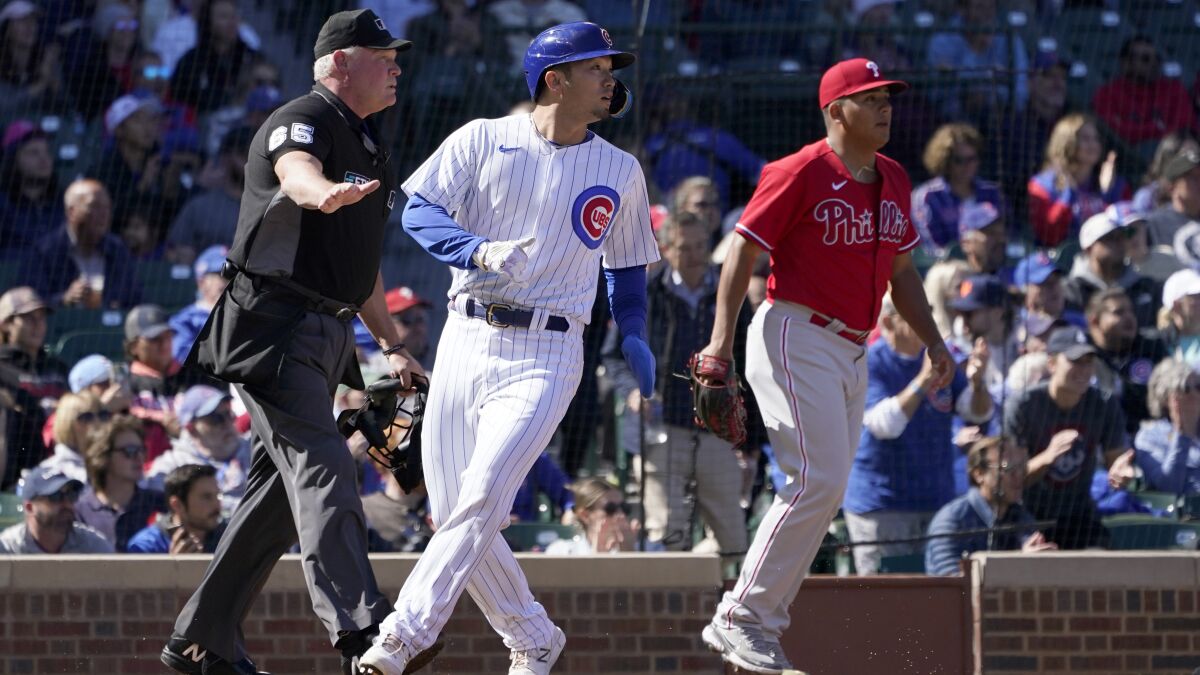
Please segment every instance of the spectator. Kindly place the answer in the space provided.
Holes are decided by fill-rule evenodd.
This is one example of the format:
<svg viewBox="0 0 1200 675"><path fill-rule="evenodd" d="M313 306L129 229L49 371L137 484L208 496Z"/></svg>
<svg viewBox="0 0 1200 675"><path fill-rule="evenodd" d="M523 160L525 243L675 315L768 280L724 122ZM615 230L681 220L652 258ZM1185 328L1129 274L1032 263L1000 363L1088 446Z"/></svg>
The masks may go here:
<svg viewBox="0 0 1200 675"><path fill-rule="evenodd" d="M1163 176L1166 165L1176 156L1187 149L1200 151L1200 143L1192 133L1187 131L1180 131L1167 134L1159 141L1154 154L1142 180L1142 186L1135 193L1133 200L1135 210L1142 212L1151 212L1171 201L1171 186Z"/></svg>
<svg viewBox="0 0 1200 675"><path fill-rule="evenodd" d="M0 532L0 554L52 554L113 553L114 547L96 531L76 520L75 506L84 483L51 469L34 469L22 479L19 493L23 501L24 522L16 524Z"/></svg>
<svg viewBox="0 0 1200 675"><path fill-rule="evenodd" d="M1009 441L999 437L987 437L973 443L968 453L968 470L971 487L968 492L945 505L934 517L928 531L930 537L925 546L925 572L931 575L948 576L960 573L960 561L976 551L998 550L1020 550L1026 553L1058 549L1057 545L1048 541L1042 533L1034 530L1036 521L1021 503L1023 485L1026 475L1026 460L1021 451ZM969 535L958 535L969 531L974 531Z"/></svg>
<svg viewBox="0 0 1200 675"><path fill-rule="evenodd" d="M963 123L945 124L937 130L926 145L923 160L926 169L933 178L917 187L912 196L913 218L927 246L940 251L956 241L960 232L961 215L967 206L981 202L990 204L999 214L1003 209L1003 199L996 184L979 178L978 174L984 145L982 136L973 126Z"/></svg>
<svg viewBox="0 0 1200 675"><path fill-rule="evenodd" d="M397 330L400 340L412 356L417 359L428 372L428 366L432 366L428 331L430 303L406 285L389 290L385 295L388 312ZM370 367L378 372L388 372L390 368L381 354L377 352Z"/></svg>
<svg viewBox="0 0 1200 675"><path fill-rule="evenodd" d="M162 211L161 201L152 197L136 197L132 203L126 204L119 210L117 230L119 237L129 250L136 264L146 261L162 261L166 254L166 245L162 241L164 227L161 225Z"/></svg>
<svg viewBox="0 0 1200 675"><path fill-rule="evenodd" d="M251 449L249 441L239 435L234 425L235 417L231 407L232 395L206 385L194 385L184 393L177 407L179 422L183 430L179 438L173 441L171 449L159 456L150 464L146 484L157 489L165 489L164 482L169 474L179 467L192 464L213 466L225 513L231 513L244 494L251 467Z"/></svg>
<svg viewBox="0 0 1200 675"><path fill-rule="evenodd" d="M165 198L164 187L168 170L164 148L165 135L162 121L163 105L156 99L124 95L113 102L106 111L104 121L106 132L114 139L85 174L102 182L112 194L117 206L117 221L123 223L127 207L142 201L159 201Z"/></svg>
<svg viewBox="0 0 1200 675"><path fill-rule="evenodd" d="M549 501L551 506L564 516L571 511L573 504L573 495L566 485L570 479L547 452L543 452L538 458L516 494L510 516L514 522L537 522L540 518L539 495L544 495Z"/></svg>
<svg viewBox="0 0 1200 675"><path fill-rule="evenodd" d="M1089 115L1074 113L1063 117L1055 125L1046 148L1043 170L1031 178L1027 184L1029 215L1035 239L1040 245L1053 246L1078 233L1082 223L1111 204L1129 197L1129 187L1116 173L1116 153L1110 151L1102 164L1103 146L1096 123Z"/></svg>
<svg viewBox="0 0 1200 675"><path fill-rule="evenodd" d="M46 350L47 323L50 311L43 299L30 287L19 286L6 291L0 297L0 363L11 367L20 374L22 388L36 399L55 399L67 392L67 368L65 364Z"/></svg>
<svg viewBox="0 0 1200 675"><path fill-rule="evenodd" d="M197 30L196 45L182 56L173 71L170 87L170 99L190 106L198 114L208 113L236 96L236 88L243 68L249 68L257 54L240 36L240 18L237 0L208 0L201 4L196 21Z"/></svg>
<svg viewBox="0 0 1200 675"><path fill-rule="evenodd" d="M1006 282L1011 281L1012 270L1006 267L1008 233L1001 214L997 207L988 202L977 202L962 207L958 223L961 248L972 274L996 275Z"/></svg>
<svg viewBox="0 0 1200 675"><path fill-rule="evenodd" d="M958 15L949 22L954 31L934 34L930 39L927 55L927 63L934 68L955 72L963 83L961 96L946 90L941 92L943 114L950 119L983 119L992 109L1009 107L1015 109L1023 108L1027 102L1029 61L1023 40L1017 34L1000 32L997 14L997 0L961 0ZM1009 78L1014 78L1011 88L1015 98L1010 100Z"/></svg>
<svg viewBox="0 0 1200 675"><path fill-rule="evenodd" d="M1181 360L1195 367L1200 366L1200 273L1191 268L1186 268L1169 277L1163 287L1163 304L1164 310L1162 334L1174 358Z"/></svg>
<svg viewBox="0 0 1200 675"><path fill-rule="evenodd" d="M1003 152L994 153L999 174L1004 179L1004 193L1010 197L1020 198L1020 204L1014 204L1014 212L1027 213L1027 207L1024 200L1028 178L1037 172L1043 153L1049 142L1052 130L1068 110L1067 89L1068 63L1055 51L1039 50L1034 57L1029 81L1030 93L1028 103L1015 114L1003 116L1002 129L985 134L989 138L1001 141Z"/></svg>
<svg viewBox="0 0 1200 675"><path fill-rule="evenodd" d="M280 75L277 66L260 56L252 66L244 72L240 82L238 97L208 115L205 124L205 152L210 157L218 157L226 136L240 126L255 130L262 126L268 116L284 102L280 88Z"/></svg>
<svg viewBox="0 0 1200 675"><path fill-rule="evenodd" d="M1026 351L1030 350L1026 340L1042 338L1051 327L1061 326L1066 323L1082 328L1086 327L1086 322L1081 312L1066 308L1064 275L1046 253L1039 251L1021 260L1014 269L1014 285L1023 293L1023 304L1018 322L1018 340L1024 344Z"/></svg>
<svg viewBox="0 0 1200 675"><path fill-rule="evenodd" d="M988 364L988 346L982 338L977 339L964 370L956 372L949 386L939 390L930 390L933 371L920 339L900 315L888 295L882 304L879 322L882 338L868 348L868 382L863 429L850 474L843 505L850 541L863 542L918 538L924 533L934 512L955 497L954 462L955 451L951 443L951 424L956 414L969 424L982 424L992 416L993 404L983 380ZM920 543L879 544L854 546L855 569L860 576L877 574L882 556L920 553Z"/></svg>
<svg viewBox="0 0 1200 675"><path fill-rule="evenodd" d="M1132 230L1122 224L1119 214L1114 210L1106 210L1089 218L1079 233L1080 243L1083 253L1076 258L1066 285L1067 303L1075 309L1085 309L1094 293L1107 288L1123 288L1133 303L1134 313L1139 327L1153 327L1156 323L1161 290L1156 282L1135 272L1129 264L1127 256L1127 247Z"/></svg>
<svg viewBox="0 0 1200 675"><path fill-rule="evenodd" d="M95 424L108 422L112 416L108 411L103 410L97 398L89 392L82 392L75 394L65 394L58 402L53 421L53 437L54 443L53 454L38 465L38 469L53 470L64 474L84 484L88 479L86 464L84 453L89 445L91 432L95 429Z"/></svg>
<svg viewBox="0 0 1200 675"><path fill-rule="evenodd" d="M924 283L924 289L931 306L932 314L941 334L944 338L952 335L954 315L947 304L957 297L962 280L971 273L967 263L961 260L944 260L936 263L926 272Z"/></svg>
<svg viewBox="0 0 1200 675"><path fill-rule="evenodd" d="M172 354L176 362L183 363L215 305L229 282L221 273L229 249L223 245L214 245L204 250L195 260L193 267L194 278L197 288L196 301L170 317L169 325L174 334L172 341Z"/></svg>
<svg viewBox="0 0 1200 675"><path fill-rule="evenodd" d="M1154 245L1163 245L1170 246L1174 244L1176 234L1187 222L1200 219L1200 149L1186 145L1181 151L1168 161L1163 167L1162 178L1166 187L1166 194L1168 201L1147 216L1147 226L1150 243Z"/></svg>
<svg viewBox="0 0 1200 675"><path fill-rule="evenodd" d="M1006 398L1017 395L1045 380L1049 373L1047 365L1049 358L1044 349L1044 342L1042 351L1030 351L1018 358L1010 368L1005 381Z"/></svg>
<svg viewBox="0 0 1200 675"><path fill-rule="evenodd" d="M133 64L138 52L137 20L134 11L129 5L119 2L109 2L97 8L89 27L76 30L67 40L63 58L67 92L73 103L73 108L88 119L93 119L118 98L131 90Z"/></svg>
<svg viewBox="0 0 1200 675"><path fill-rule="evenodd" d="M372 492L362 498L363 511L370 529L390 545L393 552L418 553L423 552L433 534L428 513L427 492L423 481L409 493L405 493L392 473L374 460L370 460L368 470L376 471L383 486L382 490Z"/></svg>
<svg viewBox="0 0 1200 675"><path fill-rule="evenodd" d="M691 176L678 183L671 192L671 214L691 213L698 218L702 227L709 233L709 238L720 238L722 229L720 193L715 182L706 176Z"/></svg>
<svg viewBox="0 0 1200 675"><path fill-rule="evenodd" d="M1172 274L1184 266L1171 245L1151 245L1149 238L1147 212L1137 208L1134 201L1121 201L1108 207L1114 218L1130 229L1130 236L1127 242L1127 256L1130 266L1139 274L1150 278L1160 285Z"/></svg>
<svg viewBox="0 0 1200 675"><path fill-rule="evenodd" d="M691 393L685 380L668 376L672 372L686 372L690 357L706 346L715 319L718 269L710 265L710 234L700 219L689 213L678 213L666 219L656 234L664 264L647 277L647 314L658 319L649 325L647 340L659 370L653 402L643 400L633 374L618 349L605 360L605 369L615 378L617 395L624 399L631 414L626 422L638 428L636 416L644 405L651 405L647 424L662 429L662 434L646 439L642 464L645 486L644 502L645 523L650 541L659 542L667 550L692 550L694 519L698 513L716 538L716 545L723 556L741 557L747 546L747 531L741 506L742 478L737 456L730 443L694 425ZM735 320L735 362L744 363L745 338L751 317L744 304ZM694 504L689 504L689 484Z"/></svg>
<svg viewBox="0 0 1200 675"><path fill-rule="evenodd" d="M545 29L555 25L588 20L583 10L574 3L564 0L500 0L488 4L487 11L504 32L509 51L508 68L515 75L522 73L525 52L533 37Z"/></svg>
<svg viewBox="0 0 1200 675"><path fill-rule="evenodd" d="M208 465L183 465L173 470L165 479L164 488L168 513L161 515L151 524L140 530L130 539L126 550L130 553L167 553L171 555L214 552L224 528L219 491L215 477L216 469Z"/></svg>
<svg viewBox="0 0 1200 675"><path fill-rule="evenodd" d="M111 543L118 552L125 551L127 543L155 514L167 510L163 494L155 489L141 489L139 483L143 477L143 464L145 453L140 423L130 416L118 416L94 431L85 453L89 483L85 488L76 506L77 519L97 531Z"/></svg>
<svg viewBox="0 0 1200 675"><path fill-rule="evenodd" d="M693 45L693 52L706 62L721 68L737 69L741 67L762 68L768 64L773 65L785 59L797 65L805 56L804 40L795 40L781 32L763 32L743 29L686 36ZM809 20L811 9L799 3L777 0L746 2L713 2L695 3L700 6L697 18L701 23L719 24L733 28L749 25L778 24L787 25Z"/></svg>
<svg viewBox="0 0 1200 675"><path fill-rule="evenodd" d="M584 478L570 485L575 499L573 514L581 532L571 539L560 539L550 544L545 552L551 555L588 555L598 553L629 552L640 549L638 538L640 527L637 521L628 519L628 508L621 490L601 479L595 478ZM645 551L662 551L661 543L648 540Z"/></svg>
<svg viewBox="0 0 1200 675"><path fill-rule="evenodd" d="M198 253L210 247L221 246L227 247L232 244L237 223L244 178L244 168L255 129L248 127L240 127L230 131L223 140L216 161L219 165L216 184L187 201L171 225L167 237L172 259L187 263L194 261Z"/></svg>
<svg viewBox="0 0 1200 675"><path fill-rule="evenodd" d="M414 18L409 24L407 31L414 46L413 54L417 69L439 62L445 64L456 60L474 67L481 66L486 70L497 70L507 68L509 56L500 26L495 15L487 10L479 3L469 3L464 0L437 0L432 11ZM465 85L464 81L456 80L456 84ZM456 91L455 94L466 94L466 91Z"/></svg>
<svg viewBox="0 0 1200 675"><path fill-rule="evenodd" d="M1064 550L1106 546L1109 534L1100 521L1089 491L1098 456L1103 455L1106 465L1118 467L1129 460L1124 452L1125 422L1118 400L1090 385L1095 372L1096 350L1077 329L1069 327L1054 330L1047 343L1049 380L1008 399L1005 406L1004 431L1029 459L1024 496L1026 506L1038 520L1056 520L1045 536Z"/></svg>
<svg viewBox="0 0 1200 675"><path fill-rule="evenodd" d="M854 15L847 25L855 25L858 30L849 33L850 47L843 52L842 59L860 57L876 62L880 68L888 72L911 70L912 64L904 44L902 25L896 14L897 0L854 0Z"/></svg>
<svg viewBox="0 0 1200 675"><path fill-rule="evenodd" d="M1168 492L1178 495L1200 495L1200 377L1191 364L1174 359L1165 359L1155 366L1149 382L1148 409L1153 419L1143 421L1134 442L1136 450L1135 463L1142 470L1147 489Z"/></svg>
<svg viewBox="0 0 1200 675"><path fill-rule="evenodd" d="M956 322L956 335L949 345L957 360L962 360L977 350L975 346L981 338L988 346L984 352L988 357L984 382L995 400L1001 399L1005 374L1009 367L1019 354L1019 346L1016 342L1012 327L1006 287L1000 279L993 275L976 275L965 278L960 286L958 296L949 302L949 307L959 314L961 321Z"/></svg>
<svg viewBox="0 0 1200 675"><path fill-rule="evenodd" d="M56 108L61 103L62 83L60 68L61 50L57 42L44 42L39 36L40 9L29 0L9 0L0 11L0 119L11 119L17 115L28 115L32 111Z"/></svg>
<svg viewBox="0 0 1200 675"><path fill-rule="evenodd" d="M1126 430L1131 436L1136 433L1141 422L1148 418L1147 403L1147 388L1154 365L1168 356L1168 348L1153 329L1139 330L1132 302L1122 288L1109 288L1093 294L1086 311L1089 337L1098 350L1095 386L1120 401L1125 416Z"/></svg>
<svg viewBox="0 0 1200 675"><path fill-rule="evenodd" d="M182 56L197 45L197 16L206 0L171 0L171 15L161 22L148 42L161 57L168 73L174 72ZM241 21L238 25L238 35L247 46L254 50L258 50L261 43L260 37L250 25Z"/></svg>
<svg viewBox="0 0 1200 675"><path fill-rule="evenodd" d="M1148 141L1156 141L1169 132L1191 129L1194 121L1194 113L1188 91L1180 81L1163 75L1158 50L1148 35L1136 35L1124 41L1119 54L1119 74L1096 90L1091 103L1096 115L1125 142L1133 146Z"/></svg>
<svg viewBox="0 0 1200 675"><path fill-rule="evenodd" d="M103 184L93 179L79 179L69 185L63 195L66 224L42 238L34 245L33 254L24 259L21 275L41 296L50 299L50 305L89 308L130 307L140 300L141 290L137 282L129 251L116 235L111 234L112 209L110 197Z"/></svg>
<svg viewBox="0 0 1200 675"><path fill-rule="evenodd" d="M87 393L96 397L99 401L101 409L113 414L128 412L131 400L131 395L127 382L117 377L114 366L108 358L98 353L82 357L71 369L68 375L68 381L72 393Z"/></svg>
<svg viewBox="0 0 1200 675"><path fill-rule="evenodd" d="M53 157L48 139L39 127L24 118L9 124L5 129L2 143L4 156L0 162L0 259L18 260L32 250L36 241L62 222L64 213L58 196Z"/></svg>

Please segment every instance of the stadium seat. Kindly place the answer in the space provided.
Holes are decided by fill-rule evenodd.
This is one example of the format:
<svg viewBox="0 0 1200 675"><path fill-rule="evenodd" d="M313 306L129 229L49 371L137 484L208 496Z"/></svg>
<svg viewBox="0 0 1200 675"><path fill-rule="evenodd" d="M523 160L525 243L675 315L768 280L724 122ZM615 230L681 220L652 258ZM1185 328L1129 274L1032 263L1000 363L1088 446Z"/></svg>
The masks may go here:
<svg viewBox="0 0 1200 675"><path fill-rule="evenodd" d="M143 302L157 304L168 310L176 309L195 302L196 286L191 267L187 265L175 264L169 261L143 261L138 264L138 278L141 284L143 293Z"/></svg>
<svg viewBox="0 0 1200 675"><path fill-rule="evenodd" d="M1129 493L1134 497L1149 506L1166 512L1173 517L1178 518L1180 498L1175 494L1170 492L1150 491L1136 491Z"/></svg>
<svg viewBox="0 0 1200 675"><path fill-rule="evenodd" d="M10 261L0 262L0 294L13 286L17 285L17 278L19 271L19 263Z"/></svg>
<svg viewBox="0 0 1200 675"><path fill-rule="evenodd" d="M1200 520L1200 495L1187 495L1182 499L1179 511L1179 516L1184 520Z"/></svg>
<svg viewBox="0 0 1200 675"><path fill-rule="evenodd" d="M22 522L24 517L23 512L23 501L19 496L13 493L0 493L0 529L6 528L12 525Z"/></svg>
<svg viewBox="0 0 1200 675"><path fill-rule="evenodd" d="M59 338L53 349L54 353L69 366L74 364L83 357L92 354L101 354L112 360L124 360L124 333L122 329L95 329L74 331L68 333Z"/></svg>
<svg viewBox="0 0 1200 675"><path fill-rule="evenodd" d="M1123 41L1134 33L1134 27L1117 12L1098 8L1067 8L1055 23L1053 30L1059 45L1070 57L1088 64L1091 73L1103 80L1112 76L1117 68L1117 56Z"/></svg>
<svg viewBox="0 0 1200 675"><path fill-rule="evenodd" d="M52 344L68 333L77 331L122 328L125 315L124 310L100 309L63 308L54 312L50 318L46 343Z"/></svg>
<svg viewBox="0 0 1200 675"><path fill-rule="evenodd" d="M1109 548L1113 550L1136 550L1147 549L1160 550L1171 549L1196 550L1200 531L1200 523L1189 523L1154 517L1135 514L1125 514L1107 517L1103 521L1111 536Z"/></svg>
<svg viewBox="0 0 1200 675"><path fill-rule="evenodd" d="M550 523L513 523L502 531L502 535L514 551L544 551L547 546L559 539L572 539L579 531L574 527Z"/></svg>
<svg viewBox="0 0 1200 675"><path fill-rule="evenodd" d="M903 574L925 574L925 558L924 553L913 553L915 554L893 555L886 555L882 556L879 569L879 573Z"/></svg>

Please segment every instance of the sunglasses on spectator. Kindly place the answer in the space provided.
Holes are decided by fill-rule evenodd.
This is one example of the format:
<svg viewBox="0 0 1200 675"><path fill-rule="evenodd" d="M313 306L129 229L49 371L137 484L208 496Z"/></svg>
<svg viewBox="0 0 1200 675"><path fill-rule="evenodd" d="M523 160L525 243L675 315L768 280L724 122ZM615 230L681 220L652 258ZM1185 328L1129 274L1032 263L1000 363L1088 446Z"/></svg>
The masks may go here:
<svg viewBox="0 0 1200 675"><path fill-rule="evenodd" d="M952 155L950 159L954 165L961 166L976 163L979 161L979 155L975 154L970 155Z"/></svg>
<svg viewBox="0 0 1200 675"><path fill-rule="evenodd" d="M1026 461L1010 462L1005 461L1000 463L999 468L1001 474L1010 474L1019 471L1024 471L1027 465Z"/></svg>
<svg viewBox="0 0 1200 675"><path fill-rule="evenodd" d="M202 420L210 424L219 424L232 421L236 418L230 410L219 410L196 419L198 420Z"/></svg>
<svg viewBox="0 0 1200 675"><path fill-rule="evenodd" d="M63 489L53 494L45 496L44 498L51 503L58 504L65 502L75 503L79 498L80 494L80 490L76 489Z"/></svg>
<svg viewBox="0 0 1200 675"><path fill-rule="evenodd" d="M611 517L616 515L619 512L629 516L630 510L629 505L619 502L608 501L603 504L603 506L594 506L593 509L603 510L605 515Z"/></svg>
<svg viewBox="0 0 1200 675"><path fill-rule="evenodd" d="M694 206L698 208L719 208L720 204L718 201L705 200L705 201L694 202Z"/></svg>
<svg viewBox="0 0 1200 675"><path fill-rule="evenodd" d="M112 417L112 412L101 410L103 411L80 413L77 418L78 421L86 423L99 422L108 422Z"/></svg>
<svg viewBox="0 0 1200 675"><path fill-rule="evenodd" d="M143 67L143 76L148 79L155 80L159 79L164 80L168 79L169 73L168 68L164 65L152 65Z"/></svg>
<svg viewBox="0 0 1200 675"><path fill-rule="evenodd" d="M420 324L428 323L426 317L422 315L413 316L409 315L400 315L395 318L405 327Z"/></svg>
<svg viewBox="0 0 1200 675"><path fill-rule="evenodd" d="M138 444L132 444L128 445L118 446L113 448L114 452L120 452L130 459L145 455L146 451L144 445Z"/></svg>

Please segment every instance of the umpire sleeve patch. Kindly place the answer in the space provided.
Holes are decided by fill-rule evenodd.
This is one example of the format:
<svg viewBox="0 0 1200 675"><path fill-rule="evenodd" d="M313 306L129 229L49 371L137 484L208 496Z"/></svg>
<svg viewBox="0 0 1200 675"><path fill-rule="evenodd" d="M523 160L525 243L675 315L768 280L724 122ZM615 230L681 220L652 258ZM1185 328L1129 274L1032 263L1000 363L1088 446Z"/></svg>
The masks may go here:
<svg viewBox="0 0 1200 675"><path fill-rule="evenodd" d="M291 126L291 139L295 142L305 144L312 144L314 137L314 127L310 125L299 123L293 123Z"/></svg>
<svg viewBox="0 0 1200 675"><path fill-rule="evenodd" d="M286 140L287 134L287 128L283 126L280 126L273 130L268 139L268 152L272 152L276 149Z"/></svg>

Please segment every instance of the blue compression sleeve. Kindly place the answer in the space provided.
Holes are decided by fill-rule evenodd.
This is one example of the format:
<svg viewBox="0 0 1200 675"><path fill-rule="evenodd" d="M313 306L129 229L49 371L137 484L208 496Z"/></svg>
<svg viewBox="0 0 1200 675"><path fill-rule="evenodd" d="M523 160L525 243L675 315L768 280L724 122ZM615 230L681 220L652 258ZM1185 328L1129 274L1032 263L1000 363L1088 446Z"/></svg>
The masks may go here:
<svg viewBox="0 0 1200 675"><path fill-rule="evenodd" d="M468 233L452 219L444 207L426 200L419 195L414 194L409 199L402 214L402 224L404 229L412 238L435 258L460 269L469 269L473 267L471 257L480 244L486 242L485 238Z"/></svg>
<svg viewBox="0 0 1200 675"><path fill-rule="evenodd" d="M642 265L618 269L604 269L606 279L611 313L619 328L622 336L636 335L644 340L646 336L646 267Z"/></svg>

